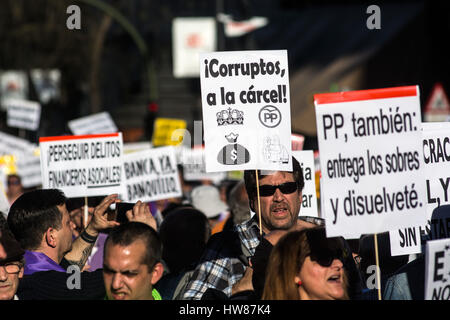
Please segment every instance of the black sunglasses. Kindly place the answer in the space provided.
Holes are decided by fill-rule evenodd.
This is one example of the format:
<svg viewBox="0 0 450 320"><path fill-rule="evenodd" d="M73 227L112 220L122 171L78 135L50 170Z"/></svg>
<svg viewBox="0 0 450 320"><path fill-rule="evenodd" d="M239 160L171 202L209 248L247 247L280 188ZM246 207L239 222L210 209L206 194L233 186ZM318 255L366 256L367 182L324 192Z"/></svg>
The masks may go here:
<svg viewBox="0 0 450 320"><path fill-rule="evenodd" d="M330 267L335 259L337 259L343 261L343 250L339 249L332 250L326 249L325 249L320 250L320 251L310 255L310 257L311 261L315 261L316 262L320 265L324 267Z"/></svg>
<svg viewBox="0 0 450 320"><path fill-rule="evenodd" d="M278 185L263 185L259 186L260 196L264 197L271 196L275 193L276 189L278 189L284 194L289 194L295 192L297 189L297 183L295 182L288 182Z"/></svg>

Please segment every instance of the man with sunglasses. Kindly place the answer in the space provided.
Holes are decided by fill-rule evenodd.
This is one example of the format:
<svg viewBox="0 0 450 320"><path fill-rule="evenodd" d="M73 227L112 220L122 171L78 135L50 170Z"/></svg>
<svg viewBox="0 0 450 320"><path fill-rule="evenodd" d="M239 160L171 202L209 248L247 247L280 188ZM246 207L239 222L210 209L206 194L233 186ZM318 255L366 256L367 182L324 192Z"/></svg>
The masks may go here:
<svg viewBox="0 0 450 320"><path fill-rule="evenodd" d="M182 299L189 300L196 300L201 299L204 293L209 289L221 290L228 298L234 293L237 286L233 288L243 276L248 265L248 260L254 253L260 241L260 237L256 175L256 170L247 170L244 174L245 185L249 200L249 205L252 211L256 213L252 218L241 224L236 225L232 231L213 235L204 254L183 291ZM287 230L294 226L297 222L302 200L302 190L304 186L303 172L298 161L292 156L293 172L278 171L266 172L258 171L261 217L261 226L263 235L275 230Z"/></svg>

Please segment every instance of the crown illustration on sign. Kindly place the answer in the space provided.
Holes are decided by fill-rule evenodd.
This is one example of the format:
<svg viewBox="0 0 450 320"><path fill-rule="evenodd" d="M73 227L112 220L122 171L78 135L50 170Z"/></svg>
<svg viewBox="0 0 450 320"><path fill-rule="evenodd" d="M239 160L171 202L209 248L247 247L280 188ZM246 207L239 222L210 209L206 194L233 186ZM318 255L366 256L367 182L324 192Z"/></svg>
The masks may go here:
<svg viewBox="0 0 450 320"><path fill-rule="evenodd" d="M240 134L229 133L231 134L226 135L225 137L229 143L236 143L237 139L239 135Z"/></svg>
<svg viewBox="0 0 450 320"><path fill-rule="evenodd" d="M238 111L240 110L228 108L228 110L220 110L222 111L216 113L217 118L217 122L220 127L220 125L235 124L243 124L243 119L244 121L243 115L243 111Z"/></svg>

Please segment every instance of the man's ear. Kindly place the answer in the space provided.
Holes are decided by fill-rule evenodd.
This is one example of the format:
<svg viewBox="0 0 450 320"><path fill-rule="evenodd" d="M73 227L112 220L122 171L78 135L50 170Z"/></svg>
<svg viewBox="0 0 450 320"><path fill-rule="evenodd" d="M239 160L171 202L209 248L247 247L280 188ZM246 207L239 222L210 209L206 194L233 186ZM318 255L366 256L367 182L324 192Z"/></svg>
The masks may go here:
<svg viewBox="0 0 450 320"><path fill-rule="evenodd" d="M56 246L57 239L56 236L56 230L53 228L49 227L44 235L46 243L49 247L55 248Z"/></svg>
<svg viewBox="0 0 450 320"><path fill-rule="evenodd" d="M160 279L162 276L164 271L164 267L162 263L158 262L154 267L152 273L152 277L151 281L152 285L156 284Z"/></svg>

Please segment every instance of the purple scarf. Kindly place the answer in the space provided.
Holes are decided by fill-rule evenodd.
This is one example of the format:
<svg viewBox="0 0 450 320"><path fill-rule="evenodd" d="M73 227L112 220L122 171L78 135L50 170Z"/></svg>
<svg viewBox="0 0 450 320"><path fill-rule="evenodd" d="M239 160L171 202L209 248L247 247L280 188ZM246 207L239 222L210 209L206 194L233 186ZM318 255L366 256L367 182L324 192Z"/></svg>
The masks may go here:
<svg viewBox="0 0 450 320"><path fill-rule="evenodd" d="M39 271L47 271L52 270L62 272L67 272L61 266L41 252L35 252L26 250L24 255L25 261L24 274L29 275Z"/></svg>

